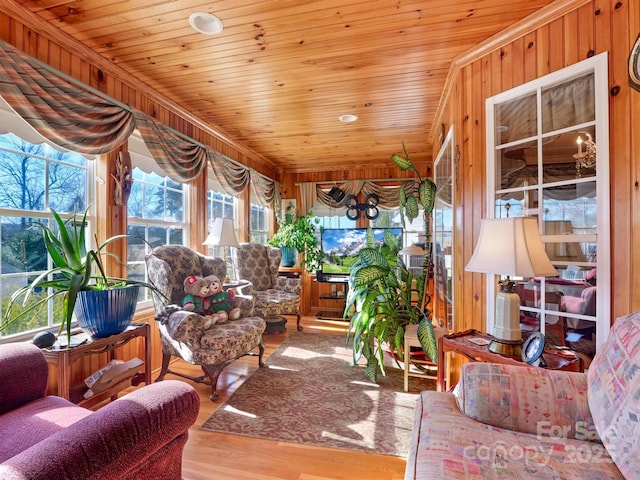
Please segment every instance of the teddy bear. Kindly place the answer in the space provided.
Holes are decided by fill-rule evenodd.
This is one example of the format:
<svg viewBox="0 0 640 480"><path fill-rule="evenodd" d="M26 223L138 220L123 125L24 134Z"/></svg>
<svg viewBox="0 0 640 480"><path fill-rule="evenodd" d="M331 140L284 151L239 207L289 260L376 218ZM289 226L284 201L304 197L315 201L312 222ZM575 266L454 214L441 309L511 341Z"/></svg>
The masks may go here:
<svg viewBox="0 0 640 480"><path fill-rule="evenodd" d="M186 277L183 283L184 287L185 295L183 299L182 306L184 310L196 313L204 317L204 329L207 329L216 324L226 321L226 315L213 314L209 310L211 306L211 301L207 298L210 292L209 287L209 281L204 278L194 275Z"/></svg>
<svg viewBox="0 0 640 480"><path fill-rule="evenodd" d="M204 278L208 283L208 295L205 299L209 302L208 304L207 313L210 314L225 312L228 319L235 320L239 318L241 314L240 309L232 306L231 302L235 296L235 292L232 290L223 291L222 287L222 283L216 275L210 275Z"/></svg>
<svg viewBox="0 0 640 480"><path fill-rule="evenodd" d="M186 277L183 283L185 295L182 302L183 309L197 313L201 315L206 315L210 303L207 299L209 292L209 283L206 279L194 275Z"/></svg>

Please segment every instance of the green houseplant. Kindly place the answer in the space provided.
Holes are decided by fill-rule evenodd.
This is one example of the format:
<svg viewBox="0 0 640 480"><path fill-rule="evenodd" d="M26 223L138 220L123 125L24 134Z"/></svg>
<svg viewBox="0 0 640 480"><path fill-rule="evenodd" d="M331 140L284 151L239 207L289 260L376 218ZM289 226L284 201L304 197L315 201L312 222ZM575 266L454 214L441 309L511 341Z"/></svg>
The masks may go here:
<svg viewBox="0 0 640 480"><path fill-rule="evenodd" d="M384 360L385 346L402 360L405 328L410 324L418 324L418 336L423 350L433 362L437 362L437 344L429 309L430 297L427 291L430 266L430 236L429 221L435 202L435 183L427 178L422 178L412 162L403 143L404 156L393 154L391 159L403 170L412 170L415 174L415 179L404 182L400 191L400 208L403 224L406 216L410 221L418 217L422 205L425 218L425 259L422 275L416 278L398 256L401 246L399 239L389 232L385 232L383 245L375 245L372 229L368 229L366 245L350 268L349 291L345 308L345 317L350 317L350 327L347 339L353 337L354 365L363 355L367 361L365 375L375 383L379 370L384 375Z"/></svg>
<svg viewBox="0 0 640 480"><path fill-rule="evenodd" d="M122 310L124 302L133 303L129 318L124 320L129 322L134 310L139 286L150 288L155 292L160 293L153 285L135 280L107 276L101 256L110 254L105 251L106 246L119 239L125 238L129 235L117 235L106 240L93 249L86 249L86 229L88 208L81 217L73 216L64 221L55 210L51 209L55 228L38 222L32 224L42 232L46 250L53 264L52 268L40 274L28 285L20 288L13 293L3 317L2 329L7 328L10 323L28 315L37 315L53 298L62 297L62 318L59 334L65 333L70 339L72 318L74 310L80 319L83 315L77 307L79 298L86 292L106 292L120 290L127 286L130 290L118 292L120 296L113 302L118 310ZM102 305L101 299L91 298L83 303L90 305L97 302ZM21 303L23 310L16 314L14 310ZM32 296L38 298L34 301L30 301ZM37 295L38 292L46 292L42 295Z"/></svg>
<svg viewBox="0 0 640 480"><path fill-rule="evenodd" d="M280 221L278 230L274 235L267 243L272 246L280 248L285 247L291 248L298 252L303 253L301 266L308 271L314 271L318 269L322 261L322 252L316 234L316 230L313 223L315 218L311 212L296 219L294 212L286 212L283 219Z"/></svg>

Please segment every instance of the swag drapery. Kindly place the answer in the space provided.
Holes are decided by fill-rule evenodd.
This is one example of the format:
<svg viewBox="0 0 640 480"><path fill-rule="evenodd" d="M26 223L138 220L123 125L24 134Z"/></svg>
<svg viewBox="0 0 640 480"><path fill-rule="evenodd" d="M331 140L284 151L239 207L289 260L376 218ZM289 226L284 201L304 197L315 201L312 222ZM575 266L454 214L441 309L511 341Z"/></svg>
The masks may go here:
<svg viewBox="0 0 640 480"><path fill-rule="evenodd" d="M408 193L413 192L416 187L410 179L398 179L403 183L399 185L383 185L371 180L355 180L332 184L311 182L307 182L299 184L301 192L301 213L305 214L311 210L317 216L328 216L337 211L341 216L345 210L345 200L348 195L357 195L362 192L363 198L370 194L376 194L379 199L378 207L390 210L398 207L400 189L404 187ZM345 192L345 197L339 202L335 202L329 195L329 191L334 186Z"/></svg>
<svg viewBox="0 0 640 480"><path fill-rule="evenodd" d="M126 142L137 127L152 156L165 174L175 181L182 183L192 181L210 164L220 185L229 195L238 195L251 184L260 199L268 203L273 201L278 189L274 181L225 157L218 152L197 142L162 124L146 114L114 100L99 92L93 93L89 87L81 87L80 83L47 66L4 41L0 39L0 94L11 107L40 134L61 148L84 154L96 155L115 150Z"/></svg>

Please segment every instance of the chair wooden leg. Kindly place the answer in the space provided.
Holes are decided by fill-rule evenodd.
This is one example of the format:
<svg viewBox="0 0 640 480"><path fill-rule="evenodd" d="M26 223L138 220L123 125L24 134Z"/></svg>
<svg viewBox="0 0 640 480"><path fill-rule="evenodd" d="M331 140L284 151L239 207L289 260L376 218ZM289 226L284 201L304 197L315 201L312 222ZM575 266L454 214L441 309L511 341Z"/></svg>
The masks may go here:
<svg viewBox="0 0 640 480"><path fill-rule="evenodd" d="M265 365L263 361L263 357L265 349L264 340L262 337L259 346L259 354L258 359L259 363L259 367L263 367Z"/></svg>
<svg viewBox="0 0 640 480"><path fill-rule="evenodd" d="M204 371L209 378L211 385L211 391L210 400L214 401L218 398L217 389L217 381L220 374L226 365L226 363L219 365L201 365L202 370Z"/></svg>
<svg viewBox="0 0 640 480"><path fill-rule="evenodd" d="M300 313L297 313L297 317L296 322L297 329L298 331L302 331L303 329L304 328L300 325L301 317Z"/></svg>
<svg viewBox="0 0 640 480"><path fill-rule="evenodd" d="M162 360L161 369L159 376L155 379L156 382L164 380L165 375L167 374L169 363L170 363L171 355L163 352L162 356ZM149 368L148 366L145 368Z"/></svg>

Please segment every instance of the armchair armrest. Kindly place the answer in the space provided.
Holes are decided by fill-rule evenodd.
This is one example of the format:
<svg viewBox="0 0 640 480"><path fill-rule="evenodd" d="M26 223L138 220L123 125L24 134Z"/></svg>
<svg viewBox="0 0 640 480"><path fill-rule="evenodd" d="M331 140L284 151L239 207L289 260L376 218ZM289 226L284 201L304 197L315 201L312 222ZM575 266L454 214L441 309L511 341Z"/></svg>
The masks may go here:
<svg viewBox="0 0 640 480"><path fill-rule="evenodd" d="M232 303L233 307L239 308L241 312L241 317L249 317L253 316L254 312L255 304L255 297L252 295L242 294L236 289L238 292L233 299L231 303ZM251 290L254 287L251 285Z"/></svg>
<svg viewBox="0 0 640 480"><path fill-rule="evenodd" d="M202 316L196 313L180 309L171 313L168 317L164 317L162 322L165 326L167 333L171 339L189 345L192 349L196 349L200 347L200 340L205 332L205 325L206 319ZM172 304L166 308L171 308Z"/></svg>
<svg viewBox="0 0 640 480"><path fill-rule="evenodd" d="M199 408L199 396L192 387L184 382L173 380L166 380L139 389L109 404L83 419L4 462L0 467L0 478L15 480L41 480L57 478L72 480L88 479L103 480L118 478L180 478L181 459L174 455L180 454L187 438L188 429L197 419Z"/></svg>
<svg viewBox="0 0 640 480"><path fill-rule="evenodd" d="M512 365L473 362L463 365L461 379L454 391L459 408L466 416L483 423L510 430L538 435L599 441L588 405L586 374Z"/></svg>
<svg viewBox="0 0 640 480"><path fill-rule="evenodd" d="M0 346L0 385L0 414L10 411L34 400L45 396L48 377L48 366L45 358L36 346L28 343L9 343Z"/></svg>
<svg viewBox="0 0 640 480"><path fill-rule="evenodd" d="M297 295L301 295L302 287L302 279L298 278L277 277L276 284L275 282L274 288L278 290L282 290L289 293Z"/></svg>

